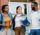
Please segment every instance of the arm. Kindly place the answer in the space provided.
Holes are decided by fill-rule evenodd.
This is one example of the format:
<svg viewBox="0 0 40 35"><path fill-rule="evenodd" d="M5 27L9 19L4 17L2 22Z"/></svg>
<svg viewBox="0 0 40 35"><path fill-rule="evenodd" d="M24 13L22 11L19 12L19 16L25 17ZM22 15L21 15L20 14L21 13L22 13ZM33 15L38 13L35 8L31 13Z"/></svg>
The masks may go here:
<svg viewBox="0 0 40 35"><path fill-rule="evenodd" d="M25 15L21 17L21 19L22 21L26 19L28 17Z"/></svg>

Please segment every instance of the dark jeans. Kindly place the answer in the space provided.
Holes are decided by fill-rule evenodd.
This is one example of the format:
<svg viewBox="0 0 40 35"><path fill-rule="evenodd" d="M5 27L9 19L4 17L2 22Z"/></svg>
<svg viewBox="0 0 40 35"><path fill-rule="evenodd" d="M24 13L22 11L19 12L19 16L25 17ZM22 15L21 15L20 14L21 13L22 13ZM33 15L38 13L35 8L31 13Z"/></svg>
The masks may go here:
<svg viewBox="0 0 40 35"><path fill-rule="evenodd" d="M29 34L30 35L40 35L40 29L32 29Z"/></svg>

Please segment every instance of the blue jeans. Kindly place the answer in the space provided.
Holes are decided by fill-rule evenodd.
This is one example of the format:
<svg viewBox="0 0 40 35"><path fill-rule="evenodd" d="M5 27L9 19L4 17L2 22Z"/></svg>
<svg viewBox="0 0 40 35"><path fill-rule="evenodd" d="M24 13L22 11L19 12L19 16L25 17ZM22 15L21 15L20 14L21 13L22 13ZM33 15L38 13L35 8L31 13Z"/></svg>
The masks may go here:
<svg viewBox="0 0 40 35"><path fill-rule="evenodd" d="M29 34L30 35L40 35L40 29L32 29Z"/></svg>

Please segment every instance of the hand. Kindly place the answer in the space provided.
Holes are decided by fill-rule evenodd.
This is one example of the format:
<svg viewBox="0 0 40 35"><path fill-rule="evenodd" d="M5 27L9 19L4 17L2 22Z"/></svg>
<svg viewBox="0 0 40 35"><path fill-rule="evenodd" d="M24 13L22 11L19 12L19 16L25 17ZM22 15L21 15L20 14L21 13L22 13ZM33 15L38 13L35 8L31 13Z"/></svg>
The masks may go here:
<svg viewBox="0 0 40 35"><path fill-rule="evenodd" d="M2 26L7 26L4 24L2 24Z"/></svg>
<svg viewBox="0 0 40 35"><path fill-rule="evenodd" d="M26 24L26 26L29 26L29 24Z"/></svg>
<svg viewBox="0 0 40 35"><path fill-rule="evenodd" d="M0 24L1 27L3 25L1 24Z"/></svg>
<svg viewBox="0 0 40 35"><path fill-rule="evenodd" d="M4 26L4 24L0 24L0 26Z"/></svg>
<svg viewBox="0 0 40 35"><path fill-rule="evenodd" d="M12 24L9 25L12 26Z"/></svg>

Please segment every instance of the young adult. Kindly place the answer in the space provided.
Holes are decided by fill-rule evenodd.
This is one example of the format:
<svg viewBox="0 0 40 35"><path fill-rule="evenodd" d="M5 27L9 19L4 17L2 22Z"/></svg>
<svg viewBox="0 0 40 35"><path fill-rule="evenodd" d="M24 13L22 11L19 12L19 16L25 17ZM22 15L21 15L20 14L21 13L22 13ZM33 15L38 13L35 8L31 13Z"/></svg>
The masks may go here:
<svg viewBox="0 0 40 35"><path fill-rule="evenodd" d="M10 12L9 14L9 9L8 5L3 5L2 8L2 23L3 25L1 29L1 35L11 35L11 30L12 20L12 16Z"/></svg>
<svg viewBox="0 0 40 35"><path fill-rule="evenodd" d="M30 16L29 15L30 19L29 18L31 25L30 30L30 34L28 35L40 35L40 30L39 21L40 17L39 19L38 8L38 3L37 2L33 2L32 5L32 12Z"/></svg>
<svg viewBox="0 0 40 35"><path fill-rule="evenodd" d="M22 21L26 19L26 16L22 14L22 9L19 5L16 9L16 14L17 12L15 19L15 35L25 35L25 27L23 27L23 25Z"/></svg>

